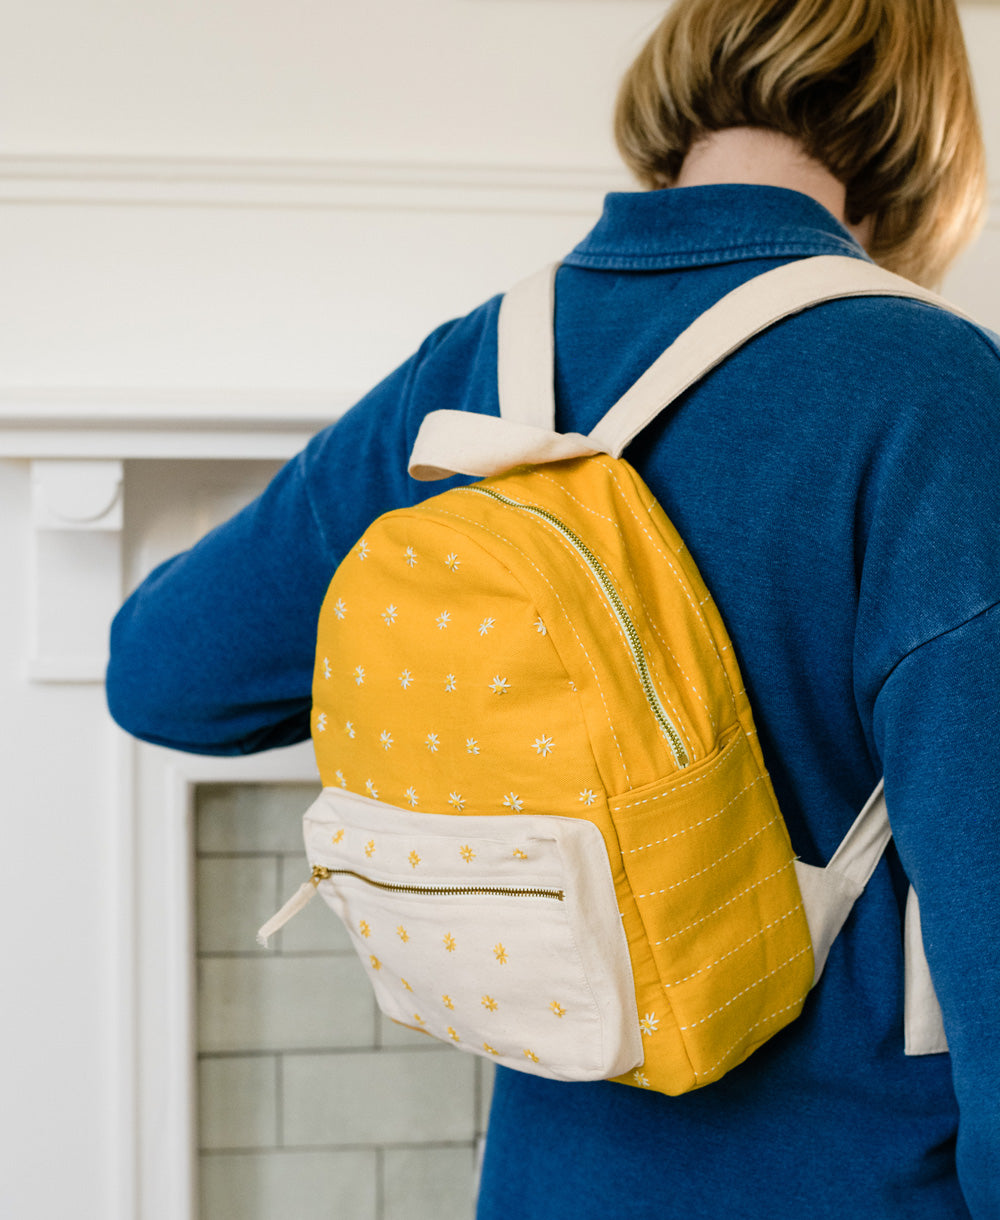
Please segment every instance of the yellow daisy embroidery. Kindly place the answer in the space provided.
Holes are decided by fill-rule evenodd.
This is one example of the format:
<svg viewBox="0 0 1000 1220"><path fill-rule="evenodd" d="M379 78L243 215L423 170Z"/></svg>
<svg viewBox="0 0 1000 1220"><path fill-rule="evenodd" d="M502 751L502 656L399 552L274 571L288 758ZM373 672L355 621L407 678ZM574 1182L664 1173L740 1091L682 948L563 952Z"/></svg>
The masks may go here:
<svg viewBox="0 0 1000 1220"><path fill-rule="evenodd" d="M396 929L397 934L403 943L407 943L410 939L409 934L403 925L398 925Z"/></svg>
<svg viewBox="0 0 1000 1220"><path fill-rule="evenodd" d="M498 1007L498 1003L492 996L484 995L481 1000L481 1004L488 1011L492 1012L496 1011Z"/></svg>
<svg viewBox="0 0 1000 1220"><path fill-rule="evenodd" d="M371 858L375 852L375 840L369 840L365 846L365 854L367 858Z"/></svg>
<svg viewBox="0 0 1000 1220"><path fill-rule="evenodd" d="M555 1000L550 1003L550 1009L554 1015L560 1018L564 1016L567 1010Z"/></svg>
<svg viewBox="0 0 1000 1220"><path fill-rule="evenodd" d="M454 952L457 946L457 943L454 937L451 933L447 933L443 938L443 942L444 946L448 952Z"/></svg>
<svg viewBox="0 0 1000 1220"><path fill-rule="evenodd" d="M515 848L513 851L513 858L520 860L526 860L529 858L527 852L519 848Z"/></svg>
<svg viewBox="0 0 1000 1220"><path fill-rule="evenodd" d="M382 964L378 958L374 955L370 955L369 960L372 967L375 971L381 970Z"/></svg>
<svg viewBox="0 0 1000 1220"><path fill-rule="evenodd" d="M408 861L414 869L421 863L421 858L415 850L409 853Z"/></svg>
<svg viewBox="0 0 1000 1220"><path fill-rule="evenodd" d="M417 1024L421 1025L425 1024L425 1019L418 1014L414 1013L413 1015L413 1019Z"/></svg>
<svg viewBox="0 0 1000 1220"><path fill-rule="evenodd" d="M446 995L442 995L442 1002L444 1006L450 1010L454 1010L455 1007L454 1002L449 995L445 994Z"/></svg>
<svg viewBox="0 0 1000 1220"><path fill-rule="evenodd" d="M508 959L507 951L502 943L498 943L493 947L494 956L499 964L506 964Z"/></svg>
<svg viewBox="0 0 1000 1220"><path fill-rule="evenodd" d="M523 1053L525 1057L534 1063L539 1063L539 1058L534 1052L529 1049L524 1049Z"/></svg>
<svg viewBox="0 0 1000 1220"><path fill-rule="evenodd" d="M500 1052L484 1041L483 1045L483 1049L489 1054L494 1056L498 1056Z"/></svg>
<svg viewBox="0 0 1000 1220"><path fill-rule="evenodd" d="M344 836L345 831L342 827L334 833L331 838L332 843L336 844L340 843Z"/></svg>
<svg viewBox="0 0 1000 1220"><path fill-rule="evenodd" d="M359 920L359 929L362 935L367 939L370 935L370 925L364 920Z"/></svg>
<svg viewBox="0 0 1000 1220"><path fill-rule="evenodd" d="M469 844L461 846L460 851L461 858L467 863L471 863L475 859L476 853Z"/></svg>
<svg viewBox="0 0 1000 1220"><path fill-rule="evenodd" d="M458 1034L452 1026L447 1027L447 1032L454 1042L458 1043L460 1039Z"/></svg>
<svg viewBox="0 0 1000 1220"><path fill-rule="evenodd" d="M412 988L406 979L401 977L400 980L401 983L407 991L412 992Z"/></svg>

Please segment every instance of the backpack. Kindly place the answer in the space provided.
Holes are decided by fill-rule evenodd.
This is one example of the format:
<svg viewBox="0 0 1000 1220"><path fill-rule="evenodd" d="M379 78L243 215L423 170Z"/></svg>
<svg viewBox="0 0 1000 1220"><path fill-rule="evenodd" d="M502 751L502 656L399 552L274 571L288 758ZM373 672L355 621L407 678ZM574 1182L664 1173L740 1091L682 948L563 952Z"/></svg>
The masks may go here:
<svg viewBox="0 0 1000 1220"><path fill-rule="evenodd" d="M462 472L480 479L375 520L339 566L326 593L318 628L311 731L324 790L303 818L311 878L259 934L262 943L318 891L345 923L384 1012L396 1021L512 1068L564 1081L607 1079L676 1096L717 1080L798 1016L834 941L891 835L880 783L825 869L797 860L768 776L736 657L718 610L679 534L621 452L645 425L747 339L784 317L830 298L897 294L943 305L936 296L857 258L825 256L785 265L743 285L694 321L586 437L554 432L552 317L555 267L528 279L505 296L498 323L500 418L442 409L424 419L409 470L423 480ZM948 1047L920 939L918 903L911 889L906 914L906 1052L938 1052Z"/></svg>

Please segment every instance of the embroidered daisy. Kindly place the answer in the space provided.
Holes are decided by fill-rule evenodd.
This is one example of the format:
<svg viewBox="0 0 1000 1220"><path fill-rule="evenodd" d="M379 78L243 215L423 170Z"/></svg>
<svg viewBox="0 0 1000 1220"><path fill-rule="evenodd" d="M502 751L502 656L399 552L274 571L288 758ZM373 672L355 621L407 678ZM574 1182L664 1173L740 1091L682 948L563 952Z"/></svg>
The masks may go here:
<svg viewBox="0 0 1000 1220"><path fill-rule="evenodd" d="M443 1005L450 1010L454 1010L455 1007L454 1002L450 996L445 994L441 997Z"/></svg>
<svg viewBox="0 0 1000 1220"><path fill-rule="evenodd" d="M501 943L497 943L493 948L495 958L499 964L506 964L508 959L507 951Z"/></svg>
<svg viewBox="0 0 1000 1220"><path fill-rule="evenodd" d="M637 1069L632 1074L636 1084L643 1088L649 1088L650 1084L648 1078L644 1073Z"/></svg>
<svg viewBox="0 0 1000 1220"><path fill-rule="evenodd" d="M371 933L370 925L363 919L359 921L359 929L363 937L369 938Z"/></svg>
<svg viewBox="0 0 1000 1220"><path fill-rule="evenodd" d="M347 609L346 605L342 599L338 599L333 608L333 612L338 620L342 620L345 616Z"/></svg>
<svg viewBox="0 0 1000 1220"><path fill-rule="evenodd" d="M597 799L596 795L591 789L585 789L580 792L579 797L580 802L587 806L593 805Z"/></svg>
<svg viewBox="0 0 1000 1220"><path fill-rule="evenodd" d="M498 1056L500 1052L484 1041L483 1045L483 1049L489 1054L494 1056Z"/></svg>
<svg viewBox="0 0 1000 1220"><path fill-rule="evenodd" d="M382 964L380 960L374 955L370 955L369 960L372 968L376 971L381 970Z"/></svg>
<svg viewBox="0 0 1000 1220"><path fill-rule="evenodd" d="M446 555L445 562L446 566L453 572L457 569L461 562L458 556L453 552Z"/></svg>
<svg viewBox="0 0 1000 1220"><path fill-rule="evenodd" d="M549 736L541 736L533 742L533 748L540 757L547 757L551 752L554 744L553 739Z"/></svg>
<svg viewBox="0 0 1000 1220"><path fill-rule="evenodd" d="M330 663L328 658L324 657L323 664L324 678L329 679L332 672Z"/></svg>
<svg viewBox="0 0 1000 1220"><path fill-rule="evenodd" d="M412 547L406 547L404 554L404 559L408 566L412 568L417 562L417 557L416 553Z"/></svg>
<svg viewBox="0 0 1000 1220"><path fill-rule="evenodd" d="M396 929L397 934L403 943L407 943L409 939L409 934L403 925L399 925Z"/></svg>
<svg viewBox="0 0 1000 1220"><path fill-rule="evenodd" d="M354 679L357 685L363 685L365 680L365 669L361 666L357 666L353 672Z"/></svg>
<svg viewBox="0 0 1000 1220"><path fill-rule="evenodd" d="M450 612L445 611L437 616L436 622L439 629L444 629L449 626L451 618Z"/></svg>
<svg viewBox="0 0 1000 1220"><path fill-rule="evenodd" d="M391 604L386 607L382 614L382 617L386 624L390 626L395 623L398 613L397 607Z"/></svg>
<svg viewBox="0 0 1000 1220"><path fill-rule="evenodd" d="M566 1009L556 1001L552 1001L549 1006L554 1015L559 1018L563 1017L566 1013Z"/></svg>
<svg viewBox="0 0 1000 1220"><path fill-rule="evenodd" d="M445 692L450 693L456 691L456 678L454 674L447 674L445 680Z"/></svg>
<svg viewBox="0 0 1000 1220"><path fill-rule="evenodd" d="M383 730L380 735L380 743L385 750L389 750L394 744L394 740L390 732L386 730Z"/></svg>
<svg viewBox="0 0 1000 1220"><path fill-rule="evenodd" d="M354 739L356 735L356 731L353 722L348 721L345 725L345 731L349 738Z"/></svg>
<svg viewBox="0 0 1000 1220"><path fill-rule="evenodd" d="M344 829L340 828L331 837L331 842L334 844L338 844L344 838Z"/></svg>
<svg viewBox="0 0 1000 1220"><path fill-rule="evenodd" d="M484 995L481 1000L481 1004L486 1010L492 1012L496 1011L498 1007L498 1003L492 996Z"/></svg>
<svg viewBox="0 0 1000 1220"><path fill-rule="evenodd" d="M425 1019L418 1014L414 1013L413 1016L413 1020L419 1025L425 1024Z"/></svg>
<svg viewBox="0 0 1000 1220"><path fill-rule="evenodd" d="M409 853L408 860L412 868L416 868L421 862L421 858L417 852L414 850Z"/></svg>
<svg viewBox="0 0 1000 1220"><path fill-rule="evenodd" d="M512 854L514 859L523 860L527 860L529 857L527 852L519 848L515 848Z"/></svg>
<svg viewBox="0 0 1000 1220"><path fill-rule="evenodd" d="M412 786L407 788L404 794L404 797L411 807L416 807L420 801L417 794Z"/></svg>
<svg viewBox="0 0 1000 1220"><path fill-rule="evenodd" d="M477 739L469 737L466 741L466 748L468 754L477 755L480 753L480 747Z"/></svg>
<svg viewBox="0 0 1000 1220"><path fill-rule="evenodd" d="M347 788L346 780L342 771L338 769L335 772L335 779L341 788Z"/></svg>
<svg viewBox="0 0 1000 1220"><path fill-rule="evenodd" d="M404 690L408 689L412 683L413 679L411 673L408 669L404 669L400 674L398 679L401 686Z"/></svg>
<svg viewBox="0 0 1000 1220"><path fill-rule="evenodd" d="M529 1049L524 1049L523 1053L525 1057L529 1059L532 1063L539 1063L539 1058L534 1052Z"/></svg>
<svg viewBox="0 0 1000 1220"><path fill-rule="evenodd" d="M547 634L547 630L540 616L534 623L537 633L543 636Z"/></svg>
<svg viewBox="0 0 1000 1220"><path fill-rule="evenodd" d="M376 849L374 840L372 839L367 842L364 849L366 857L370 859L374 854Z"/></svg>
<svg viewBox="0 0 1000 1220"><path fill-rule="evenodd" d="M428 733L425 739L425 744L430 752L437 752L439 748L439 736L435 733Z"/></svg>
<svg viewBox="0 0 1000 1220"><path fill-rule="evenodd" d="M373 781L369 778L366 782L366 790L372 799L378 799L378 793Z"/></svg>
<svg viewBox="0 0 1000 1220"><path fill-rule="evenodd" d="M405 978L400 977L400 981L401 983L407 991L412 992L412 987Z"/></svg>
<svg viewBox="0 0 1000 1220"><path fill-rule="evenodd" d="M316 727L316 732L325 732L327 728L327 716L325 712L320 712L317 718Z"/></svg>
<svg viewBox="0 0 1000 1220"><path fill-rule="evenodd" d="M487 617L479 624L478 631L480 636L485 637L495 625L496 620L491 617Z"/></svg>
<svg viewBox="0 0 1000 1220"><path fill-rule="evenodd" d="M511 686L506 678L496 675L489 685L494 694L501 695L508 692Z"/></svg>
<svg viewBox="0 0 1000 1220"><path fill-rule="evenodd" d="M642 1033L647 1036L650 1036L657 1031L659 1020L655 1013L647 1013L639 1023Z"/></svg>
<svg viewBox="0 0 1000 1220"><path fill-rule="evenodd" d="M449 803L456 811L460 812L464 810L465 806L465 801L461 794L452 791L449 795Z"/></svg>
<svg viewBox="0 0 1000 1220"><path fill-rule="evenodd" d="M504 806L515 812L520 812L523 807L523 801L519 796L511 792L504 796L502 802Z"/></svg>
<svg viewBox="0 0 1000 1220"><path fill-rule="evenodd" d="M361 539L357 545L357 549L359 557L362 560L366 559L370 551L370 549L365 539Z"/></svg>
<svg viewBox="0 0 1000 1220"><path fill-rule="evenodd" d="M470 863L475 859L476 855L475 850L469 845L467 844L460 847L460 856L466 863Z"/></svg>
<svg viewBox="0 0 1000 1220"><path fill-rule="evenodd" d="M447 1027L447 1031L452 1040L457 1043L460 1041L459 1035L452 1026Z"/></svg>
<svg viewBox="0 0 1000 1220"><path fill-rule="evenodd" d="M444 946L448 952L455 952L457 945L455 938L451 933L447 933L443 938L443 942Z"/></svg>

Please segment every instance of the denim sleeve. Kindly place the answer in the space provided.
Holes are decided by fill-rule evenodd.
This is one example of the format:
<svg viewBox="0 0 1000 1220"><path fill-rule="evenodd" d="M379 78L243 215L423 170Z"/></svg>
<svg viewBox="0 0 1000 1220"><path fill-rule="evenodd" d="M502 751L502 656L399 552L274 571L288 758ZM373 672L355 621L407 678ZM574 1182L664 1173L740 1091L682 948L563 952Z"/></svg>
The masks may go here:
<svg viewBox="0 0 1000 1220"><path fill-rule="evenodd" d="M951 1055L953 1080L960 1111L957 1159L961 1185L973 1217L985 1219L1000 1216L1000 1044L996 1036L996 1010L1000 992L1000 722L1000 605L994 605L969 621L917 648L897 665L881 690L875 706L875 737L884 766L888 812L901 862L919 897L922 928L929 965L942 1008Z"/></svg>

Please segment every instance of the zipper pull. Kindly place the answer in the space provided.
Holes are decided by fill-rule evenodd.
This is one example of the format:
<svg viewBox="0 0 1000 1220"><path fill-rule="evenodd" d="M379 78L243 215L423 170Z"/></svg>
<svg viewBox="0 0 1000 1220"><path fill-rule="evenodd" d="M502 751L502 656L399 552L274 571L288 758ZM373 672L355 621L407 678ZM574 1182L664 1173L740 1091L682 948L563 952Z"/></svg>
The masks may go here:
<svg viewBox="0 0 1000 1220"><path fill-rule="evenodd" d="M330 877L332 871L322 866L314 866L310 880L303 883L288 901L259 929L256 940L263 947L267 947L269 937L277 932L307 905L315 895L319 882Z"/></svg>

